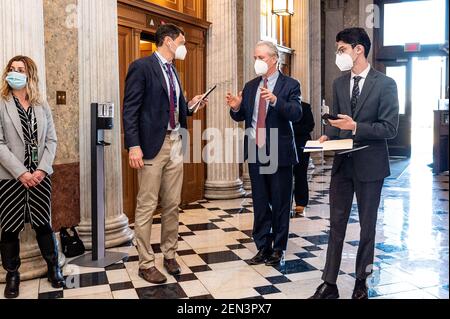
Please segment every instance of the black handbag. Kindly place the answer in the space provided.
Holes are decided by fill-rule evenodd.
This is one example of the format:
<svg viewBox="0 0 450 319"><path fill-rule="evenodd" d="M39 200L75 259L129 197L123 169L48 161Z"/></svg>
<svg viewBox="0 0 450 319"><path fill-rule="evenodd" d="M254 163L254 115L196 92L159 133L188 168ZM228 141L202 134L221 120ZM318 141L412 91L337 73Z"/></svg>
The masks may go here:
<svg viewBox="0 0 450 319"><path fill-rule="evenodd" d="M67 228L62 227L60 231L61 246L63 252L65 256L69 258L79 256L85 253L85 247L78 234L75 227ZM71 234L67 231L70 230Z"/></svg>

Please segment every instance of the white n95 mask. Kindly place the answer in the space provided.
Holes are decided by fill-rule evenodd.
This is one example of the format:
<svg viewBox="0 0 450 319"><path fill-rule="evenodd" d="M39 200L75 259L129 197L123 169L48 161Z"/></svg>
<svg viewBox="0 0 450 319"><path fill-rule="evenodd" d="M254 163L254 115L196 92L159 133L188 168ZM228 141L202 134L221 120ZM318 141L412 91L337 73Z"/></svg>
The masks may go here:
<svg viewBox="0 0 450 319"><path fill-rule="evenodd" d="M336 64L341 71L348 71L352 69L354 65L353 59L352 58L349 54L345 53L341 53L343 54L336 54Z"/></svg>
<svg viewBox="0 0 450 319"><path fill-rule="evenodd" d="M179 46L178 46L175 52L175 59L180 60L185 60L187 54L187 50L185 45L181 45Z"/></svg>
<svg viewBox="0 0 450 319"><path fill-rule="evenodd" d="M255 67L255 72L258 76L262 76L266 74L267 74L269 68L268 64L265 61L258 59L255 62L254 69Z"/></svg>

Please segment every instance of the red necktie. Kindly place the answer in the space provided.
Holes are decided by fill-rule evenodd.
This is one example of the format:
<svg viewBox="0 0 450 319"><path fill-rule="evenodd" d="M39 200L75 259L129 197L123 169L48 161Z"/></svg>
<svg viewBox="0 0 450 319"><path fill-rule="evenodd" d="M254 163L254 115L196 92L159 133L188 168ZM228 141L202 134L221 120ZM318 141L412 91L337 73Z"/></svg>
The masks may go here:
<svg viewBox="0 0 450 319"><path fill-rule="evenodd" d="M258 112L257 124L256 133L256 143L259 148L263 147L265 145L266 141L266 127L265 123L267 110L267 102L261 95L260 98ZM267 89L268 80L266 77L264 80L264 88Z"/></svg>

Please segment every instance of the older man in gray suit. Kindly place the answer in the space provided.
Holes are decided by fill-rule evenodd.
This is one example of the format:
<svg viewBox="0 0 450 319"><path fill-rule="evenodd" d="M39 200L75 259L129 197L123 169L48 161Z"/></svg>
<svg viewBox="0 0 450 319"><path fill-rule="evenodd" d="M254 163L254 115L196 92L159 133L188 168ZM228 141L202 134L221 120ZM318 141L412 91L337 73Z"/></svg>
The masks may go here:
<svg viewBox="0 0 450 319"><path fill-rule="evenodd" d="M398 96L396 83L390 78L372 68L367 59L372 42L363 28L350 28L339 33L336 38L337 50L336 64L343 71L351 71L335 80L333 87L334 98L331 113L340 119L330 120L326 130L326 135L321 137L321 141L332 139L353 139L356 147L368 147L357 151L335 156L330 187L330 232L326 262L322 277L324 281L311 299L333 299L339 297L336 281L338 276L347 224L352 207L353 198L356 193L361 229L359 245L356 261L356 282L352 299L368 299L366 279L372 272L374 254L377 216L384 179L390 175L389 159L387 140L395 137L397 133L399 114Z"/></svg>

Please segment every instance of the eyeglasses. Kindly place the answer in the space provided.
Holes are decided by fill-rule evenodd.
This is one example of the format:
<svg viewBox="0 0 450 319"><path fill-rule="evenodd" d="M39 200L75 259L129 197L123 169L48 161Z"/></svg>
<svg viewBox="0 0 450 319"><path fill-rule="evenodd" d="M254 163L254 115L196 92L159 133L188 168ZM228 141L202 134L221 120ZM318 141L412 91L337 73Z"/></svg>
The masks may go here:
<svg viewBox="0 0 450 319"><path fill-rule="evenodd" d="M342 46L334 53L337 55L342 55L344 52L345 54L345 50L348 48L346 47ZM353 49L359 44L351 44L351 48Z"/></svg>

